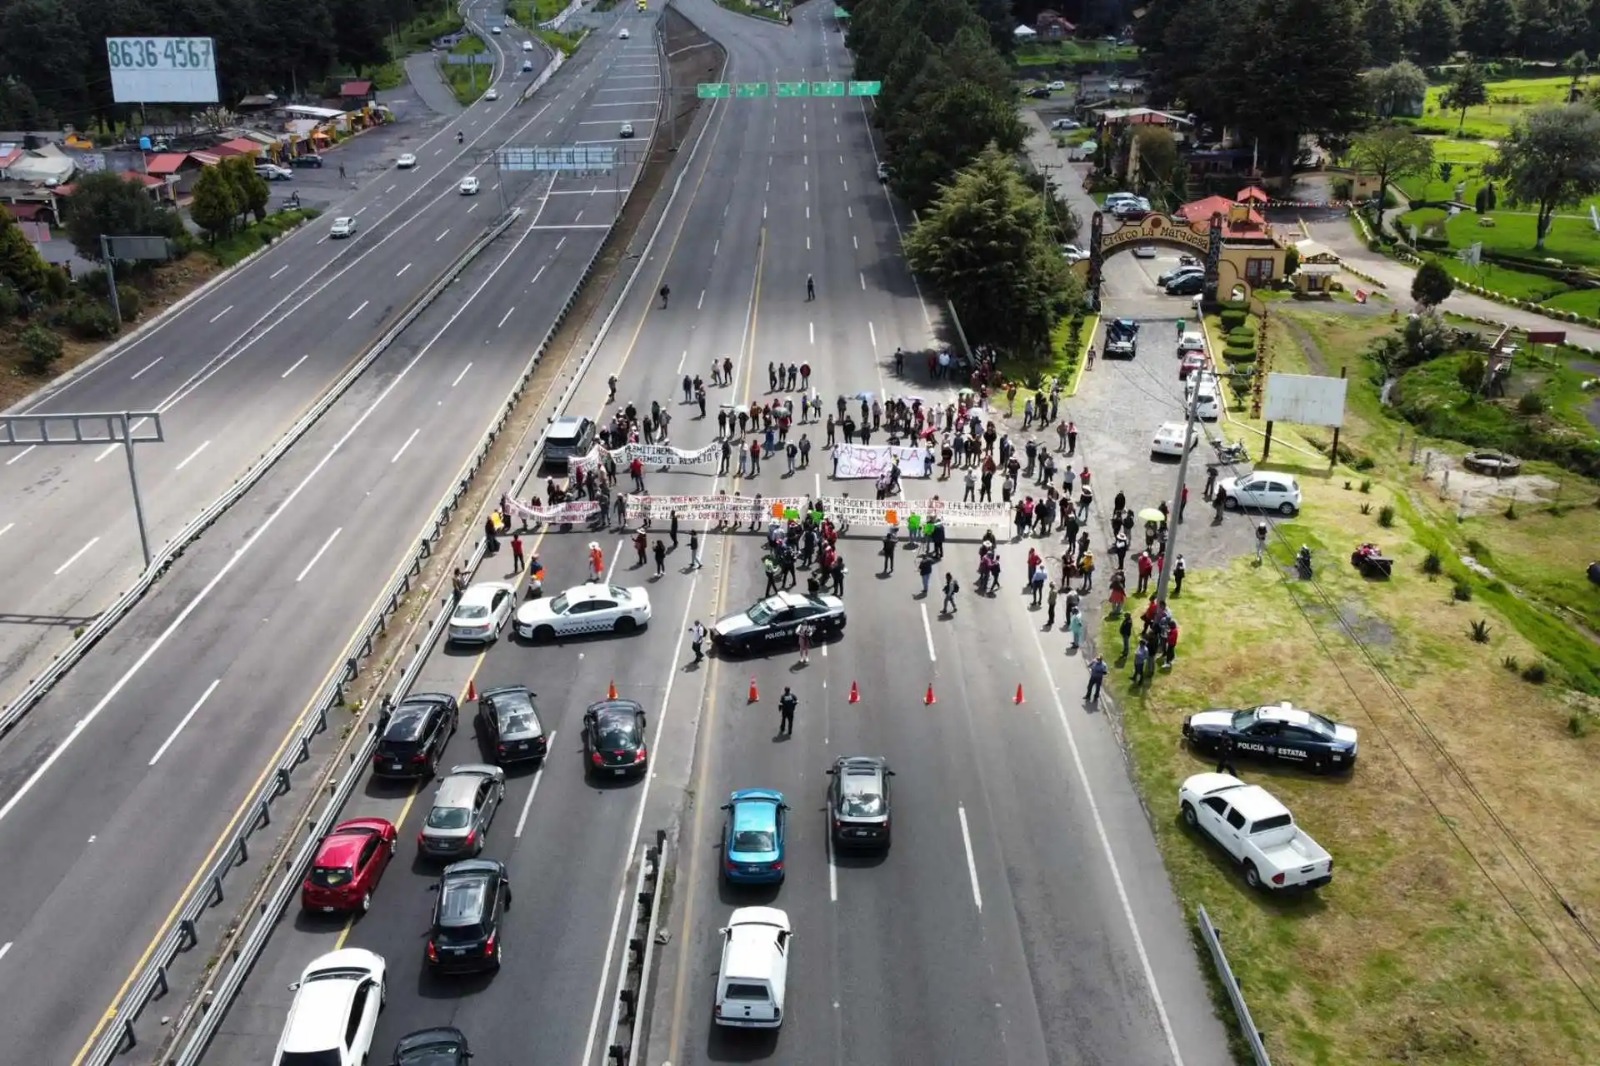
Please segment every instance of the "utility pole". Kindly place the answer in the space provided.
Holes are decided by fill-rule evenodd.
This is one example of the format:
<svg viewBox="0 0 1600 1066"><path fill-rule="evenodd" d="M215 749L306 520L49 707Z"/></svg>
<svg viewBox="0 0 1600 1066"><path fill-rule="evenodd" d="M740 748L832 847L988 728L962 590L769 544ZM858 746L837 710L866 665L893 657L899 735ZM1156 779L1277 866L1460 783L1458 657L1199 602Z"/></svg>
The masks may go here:
<svg viewBox="0 0 1600 1066"><path fill-rule="evenodd" d="M1198 390L1193 397L1186 399L1186 415L1184 447L1179 463L1177 482L1169 508L1168 523L1168 533L1163 567L1158 575L1155 595L1158 602L1166 604L1169 576L1177 558L1177 548L1182 500L1191 448L1194 443Z"/></svg>

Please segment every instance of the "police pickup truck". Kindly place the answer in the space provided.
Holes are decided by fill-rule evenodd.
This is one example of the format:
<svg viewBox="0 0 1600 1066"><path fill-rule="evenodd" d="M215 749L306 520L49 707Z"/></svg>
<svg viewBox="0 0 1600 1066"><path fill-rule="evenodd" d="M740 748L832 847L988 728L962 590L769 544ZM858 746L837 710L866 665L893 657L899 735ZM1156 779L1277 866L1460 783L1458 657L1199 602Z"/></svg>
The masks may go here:
<svg viewBox="0 0 1600 1066"><path fill-rule="evenodd" d="M1296 825L1288 809L1267 791L1226 774L1204 773L1186 778L1179 790L1180 813L1186 825L1212 838L1242 869L1249 887L1274 891L1316 888L1331 882L1333 863L1331 855Z"/></svg>

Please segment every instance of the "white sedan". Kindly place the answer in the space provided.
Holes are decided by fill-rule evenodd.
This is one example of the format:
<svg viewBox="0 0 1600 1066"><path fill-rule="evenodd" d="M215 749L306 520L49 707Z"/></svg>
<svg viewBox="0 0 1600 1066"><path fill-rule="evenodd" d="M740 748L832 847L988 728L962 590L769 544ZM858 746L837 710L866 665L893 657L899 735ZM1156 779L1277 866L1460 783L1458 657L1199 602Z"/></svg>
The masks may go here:
<svg viewBox="0 0 1600 1066"><path fill-rule="evenodd" d="M1152 437L1150 449L1152 455L1180 457L1183 453L1185 440L1188 430L1186 424L1181 422L1171 422L1160 425ZM1194 441L1190 439L1188 447L1193 448Z"/></svg>
<svg viewBox="0 0 1600 1066"><path fill-rule="evenodd" d="M600 632L631 633L650 624L652 610L648 590L638 587L629 588L608 584L590 583L571 588L552 598L527 601L517 610L513 628L518 636L532 640L549 640L559 636Z"/></svg>
<svg viewBox="0 0 1600 1066"><path fill-rule="evenodd" d="M352 216L342 216L334 219L329 235L333 239L340 239L352 237L356 233L358 226L357 220Z"/></svg>
<svg viewBox="0 0 1600 1066"><path fill-rule="evenodd" d="M400 169L409 169L415 167L417 163L417 159L415 155L411 153L404 153L398 157L396 166Z"/></svg>
<svg viewBox="0 0 1600 1066"><path fill-rule="evenodd" d="M626 40L630 39L630 31L626 28L622 28L619 33L619 39Z"/></svg>
<svg viewBox="0 0 1600 1066"><path fill-rule="evenodd" d="M490 87L484 94L483 99L487 101L497 101L500 97L498 90Z"/></svg>
<svg viewBox="0 0 1600 1066"><path fill-rule="evenodd" d="M447 639L453 643L490 643L496 640L514 611L516 599L514 586L508 582L494 581L475 584L464 591L457 602L448 624Z"/></svg>
<svg viewBox="0 0 1600 1066"><path fill-rule="evenodd" d="M468 176L463 178L459 186L459 191L461 195L476 195L480 190L480 182L478 178L474 176Z"/></svg>

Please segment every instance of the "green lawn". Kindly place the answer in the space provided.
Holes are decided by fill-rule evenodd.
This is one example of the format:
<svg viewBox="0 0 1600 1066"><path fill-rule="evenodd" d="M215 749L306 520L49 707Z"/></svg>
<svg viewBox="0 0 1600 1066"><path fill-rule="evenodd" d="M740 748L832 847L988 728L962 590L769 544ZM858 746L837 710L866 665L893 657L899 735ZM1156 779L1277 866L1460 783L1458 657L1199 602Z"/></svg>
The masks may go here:
<svg viewBox="0 0 1600 1066"><path fill-rule="evenodd" d="M513 0L507 7L516 22L525 27L535 27L539 24L551 20L567 7L567 0Z"/></svg>
<svg viewBox="0 0 1600 1066"><path fill-rule="evenodd" d="M1031 42L1018 45L1014 58L1018 67L1050 67L1060 65L1075 65L1138 60L1138 49L1130 45L1113 45L1103 41L1068 40L1059 42Z"/></svg>
<svg viewBox="0 0 1600 1066"><path fill-rule="evenodd" d="M442 63L440 67L445 81L449 84L458 101L464 105L469 105L476 101L489 86L493 71L492 65L486 64L461 65ZM487 47L482 40L474 36L468 36L451 49L454 55L474 55L486 52Z"/></svg>
<svg viewBox="0 0 1600 1066"><path fill-rule="evenodd" d="M1514 79L1487 83L1489 103L1468 109L1464 123L1460 127L1461 134L1476 139L1496 140L1505 136L1517 120L1535 107L1565 103L1571 81L1566 75L1557 77ZM1419 131L1455 137L1462 117L1459 112L1445 112L1440 99L1448 87L1436 84L1428 90L1423 116L1412 121Z"/></svg>
<svg viewBox="0 0 1600 1066"><path fill-rule="evenodd" d="M1556 216L1542 253L1533 250L1535 215L1496 212L1491 215L1496 224L1492 227L1479 226L1477 214L1465 211L1448 220L1444 210L1429 208L1405 213L1401 218L1402 227L1416 225L1423 236L1445 234L1450 240L1452 249L1463 249L1480 240L1486 249L1533 258L1553 258L1570 265L1600 268L1600 235L1587 217ZM1448 253L1435 256L1442 266L1457 279L1481 286L1510 297L1542 303L1554 309L1576 312L1588 316L1600 316L1600 290L1576 289L1556 279L1486 263L1474 268Z"/></svg>
<svg viewBox="0 0 1600 1066"><path fill-rule="evenodd" d="M1495 148L1490 144L1473 140L1460 140L1450 137L1432 136L1435 164L1435 169L1426 175L1407 175L1395 181L1409 199L1441 199L1454 196L1455 185L1465 182L1464 202L1472 204L1477 191L1484 182L1483 168L1495 157ZM1438 164L1451 164L1451 173L1448 182L1442 178Z"/></svg>

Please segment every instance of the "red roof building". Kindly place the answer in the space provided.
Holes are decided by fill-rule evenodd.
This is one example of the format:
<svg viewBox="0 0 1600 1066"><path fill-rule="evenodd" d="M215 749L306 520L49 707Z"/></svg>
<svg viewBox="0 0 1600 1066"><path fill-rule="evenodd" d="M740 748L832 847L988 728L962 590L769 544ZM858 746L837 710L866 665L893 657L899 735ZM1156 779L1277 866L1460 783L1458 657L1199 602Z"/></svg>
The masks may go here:
<svg viewBox="0 0 1600 1066"><path fill-rule="evenodd" d="M369 80L354 80L343 83L340 88L340 98L345 101L358 100L363 101L371 99L374 94L373 83Z"/></svg>
<svg viewBox="0 0 1600 1066"><path fill-rule="evenodd" d="M1243 189L1236 195L1236 203L1255 203L1268 204L1271 200L1271 196L1259 187L1251 186Z"/></svg>
<svg viewBox="0 0 1600 1066"><path fill-rule="evenodd" d="M262 153L264 147L259 143L248 138L241 137L232 139L214 147L212 151L221 156L246 155L258 155Z"/></svg>
<svg viewBox="0 0 1600 1066"><path fill-rule="evenodd" d="M160 176L166 176L178 173L190 159L186 152L152 154L146 157L145 169L148 174Z"/></svg>
<svg viewBox="0 0 1600 1066"><path fill-rule="evenodd" d="M1208 225L1212 216L1220 214L1223 220L1225 238L1231 240L1270 240L1270 233L1264 219L1252 208L1244 204L1237 203L1219 195L1215 195L1180 206L1174 214L1192 224Z"/></svg>

